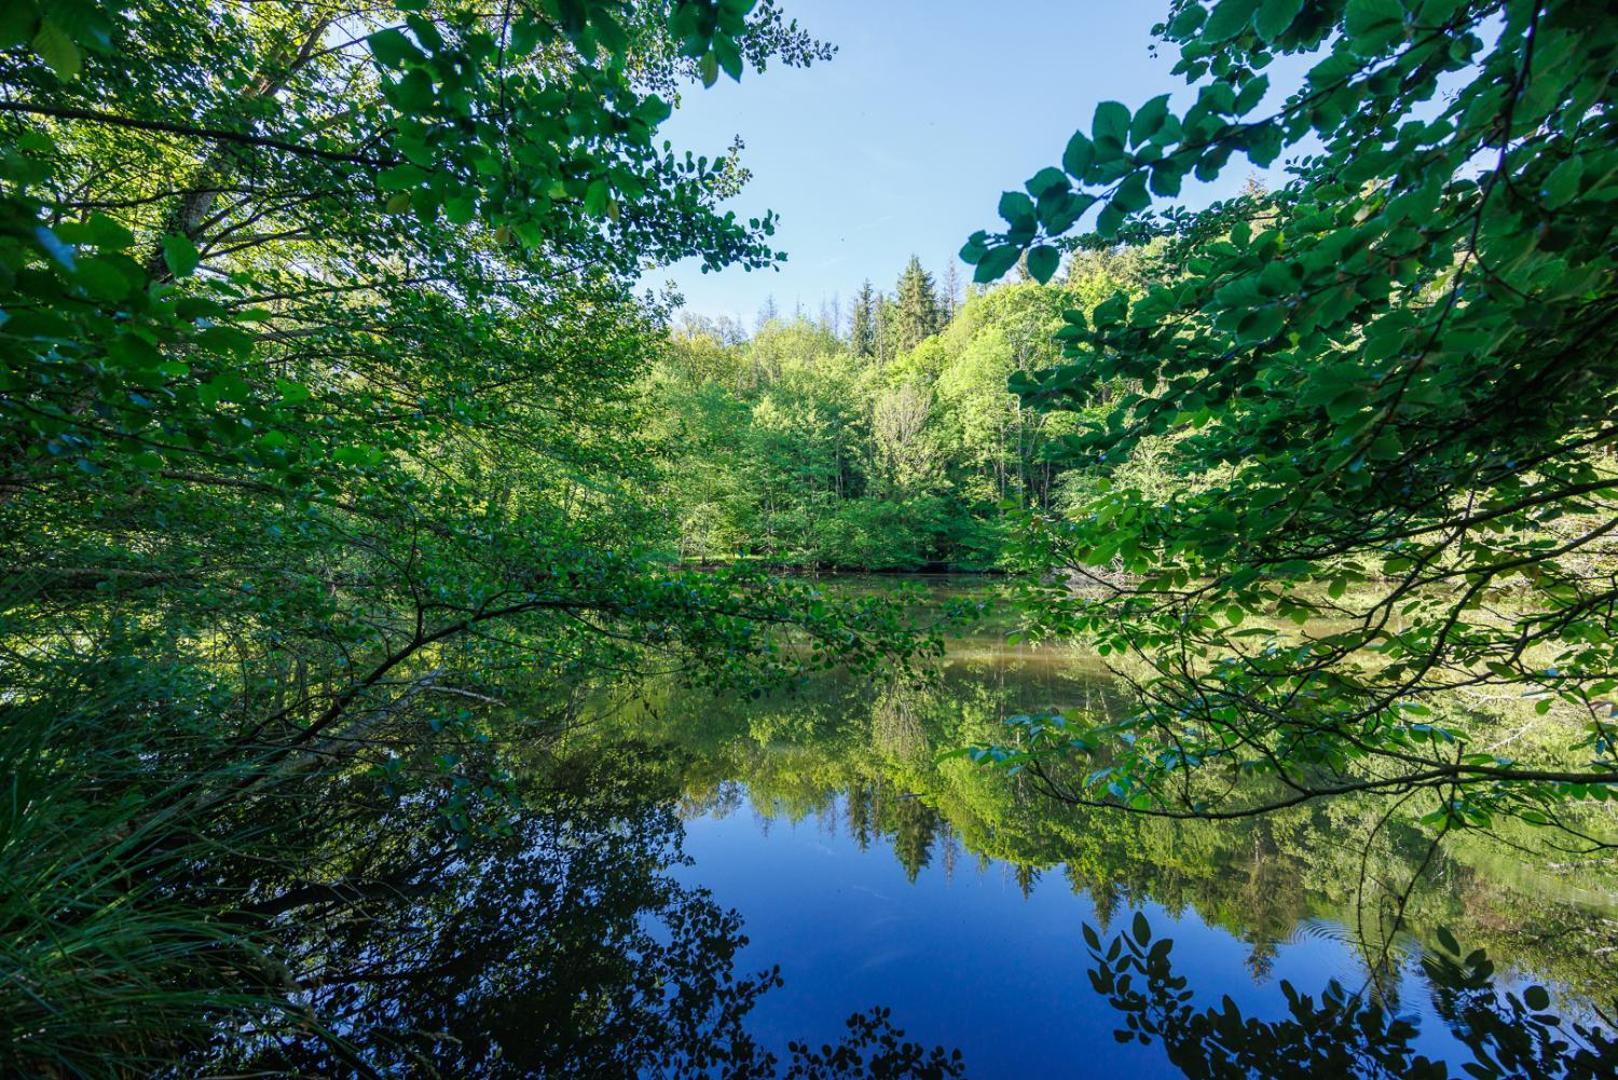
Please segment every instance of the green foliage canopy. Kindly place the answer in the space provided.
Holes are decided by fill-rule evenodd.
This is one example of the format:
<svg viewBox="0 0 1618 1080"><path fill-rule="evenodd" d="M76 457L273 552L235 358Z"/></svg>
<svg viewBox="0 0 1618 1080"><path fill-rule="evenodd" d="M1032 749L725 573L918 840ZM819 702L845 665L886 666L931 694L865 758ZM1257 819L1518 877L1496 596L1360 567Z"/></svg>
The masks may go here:
<svg viewBox="0 0 1618 1080"><path fill-rule="evenodd" d="M1096 593L1056 585L1033 597L1032 614L1042 629L1093 635L1105 651L1146 661L1132 716L1098 731L1045 730L1040 749L1092 758L1092 767L1058 786L1066 797L1164 814L1241 814L1348 790L1437 792L1432 820L1444 827L1486 823L1499 812L1577 827L1566 803L1608 798L1618 777L1609 695L1616 686L1610 537L1618 522L1611 419L1618 400L1614 228L1618 221L1618 140L1613 99L1618 30L1608 5L1578 0L1182 0L1157 32L1173 47L1194 100L1181 112L1163 95L1136 109L1105 101L1054 166L1000 200L1004 231L974 235L962 253L986 282L1023 257L1037 279L1055 273L1059 238L1083 227L1085 247L1166 235L1161 275L1144 293L1067 315L1064 364L1014 382L1029 403L1058 412L1110 404L1066 443L1067 456L1111 479L1073 518L1035 521L1026 554L1034 565L1105 577ZM1197 213L1150 210L1191 176L1211 180L1237 155L1266 168L1291 147L1290 181L1272 196L1249 196ZM1560 735L1561 752L1517 761L1510 736L1483 738L1490 701L1527 695ZM1198 489L1153 500L1119 476L1146 440L1171 437L1173 471L1204 481ZM1300 85L1272 88L1266 70L1281 56L1308 58Z"/></svg>

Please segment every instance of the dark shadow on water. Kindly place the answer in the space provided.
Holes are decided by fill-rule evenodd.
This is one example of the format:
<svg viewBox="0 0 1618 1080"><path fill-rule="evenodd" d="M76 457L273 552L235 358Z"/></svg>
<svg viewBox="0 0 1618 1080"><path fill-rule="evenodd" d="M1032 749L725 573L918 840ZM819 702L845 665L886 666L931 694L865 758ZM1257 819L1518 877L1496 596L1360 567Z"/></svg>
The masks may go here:
<svg viewBox="0 0 1618 1080"><path fill-rule="evenodd" d="M747 943L741 917L669 872L686 861L669 761L656 751L617 746L612 753L554 761L525 785L511 830L471 845L439 842L427 828L409 851L399 851L385 884L321 898L288 882L279 883L281 902L259 905L269 922L286 956L294 1007L306 1011L308 1023L222 1031L214 1057L194 1064L207 1071L265 1075L642 1076L793 1077L870 1076L941 1078L963 1075L959 1055L906 1040L887 1010L873 1005L849 1017L842 1031L809 1033L780 1053L749 1036L747 1019L760 997L783 984L778 969L738 973L737 954Z"/></svg>

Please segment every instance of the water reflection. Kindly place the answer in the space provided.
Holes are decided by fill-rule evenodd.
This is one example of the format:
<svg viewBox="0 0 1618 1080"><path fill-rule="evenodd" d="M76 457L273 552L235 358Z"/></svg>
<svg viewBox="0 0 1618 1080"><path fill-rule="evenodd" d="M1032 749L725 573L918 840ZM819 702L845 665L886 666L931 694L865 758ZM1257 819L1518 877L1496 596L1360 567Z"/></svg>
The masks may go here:
<svg viewBox="0 0 1618 1080"><path fill-rule="evenodd" d="M782 979L773 965L742 974L736 960L747 941L740 916L669 872L684 863L675 770L666 754L621 744L607 754L573 755L530 767L507 831L469 846L445 842L423 821L413 841L389 853L390 869L339 889L263 883L277 897L254 908L282 937L292 1018L225 1033L207 1071L278 1075L584 1076L840 1076L947 1077L961 1074L959 1056L907 1040L882 1008L851 1016L829 1039L765 1048L748 1033L748 1014ZM396 820L377 835L398 835Z"/></svg>
<svg viewBox="0 0 1618 1080"><path fill-rule="evenodd" d="M391 799L385 776L344 777L321 816L274 826L319 838L296 879L220 862L198 880L254 882L244 906L285 962L286 1015L225 1032L198 1072L302 1075L910 1077L1053 1075L1452 1075L1611 1076L1618 1060L1597 1004L1618 996L1611 883L1584 865L1575 873L1468 839L1446 848L1397 935L1377 913L1427 852L1425 833L1394 821L1365 848L1382 806L1340 802L1247 822L1209 826L1064 808L1008 777L937 756L944 747L991 740L1009 715L1044 708L1107 710L1115 698L1102 668L1079 657L1014 651L981 640L957 655L935 684L875 686L834 676L746 702L664 685L603 689L590 724L524 746L467 748L514 774L513 800L456 791L473 819L505 822L470 845L443 827L444 800L427 793Z"/></svg>
<svg viewBox="0 0 1618 1080"><path fill-rule="evenodd" d="M1351 1058L1322 1059L1320 1075L1403 1075L1473 1063L1481 1017L1429 971L1444 926L1500 963L1504 975L1488 992L1506 996L1533 980L1549 984L1577 1023L1605 1031L1595 1005L1618 997L1618 971L1612 964L1613 890L1599 863L1569 867L1470 836L1447 845L1394 928L1390 914L1427 852L1429 836L1410 821L1375 828L1387 804L1340 802L1247 822L1204 825L1065 808L1008 778L936 756L943 747L993 740L1007 715L1044 708L1105 709L1115 698L1100 668L1064 656L982 648L952 663L937 686L873 687L832 679L745 704L667 689L619 715L618 733L667 747L684 759L680 785L695 863L689 875L746 916L754 954L782 963L788 986L754 1015L763 1036L829 1014L852 995L887 1001L917 1038L962 1044L974 1075L1087 1075L1114 1066L1147 1075L1291 1075L1314 1060L1291 1029L1252 1028L1253 1044L1200 1060L1161 1031L1148 1044L1117 1042L1115 1017L1090 995L1081 920L1106 928L1142 907L1173 931L1202 996L1230 999L1245 1015L1284 1013L1325 1052L1330 1025L1372 1025ZM1612 1045L1601 1035L1585 1058L1549 1039L1505 1068L1513 1075L1590 1075L1591 1061L1618 1072ZM1236 1038L1202 1007L1185 1015L1224 1034ZM1373 1005L1353 992L1374 985Z"/></svg>

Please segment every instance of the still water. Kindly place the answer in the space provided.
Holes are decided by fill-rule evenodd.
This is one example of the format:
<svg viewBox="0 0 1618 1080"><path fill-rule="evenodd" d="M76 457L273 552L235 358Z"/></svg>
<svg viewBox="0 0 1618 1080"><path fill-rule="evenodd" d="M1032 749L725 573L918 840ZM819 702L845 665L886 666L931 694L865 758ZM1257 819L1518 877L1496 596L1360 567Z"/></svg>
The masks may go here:
<svg viewBox="0 0 1618 1080"><path fill-rule="evenodd" d="M422 825L432 803L408 799L380 825L330 806L339 867L358 859L392 869L396 884L328 917L285 920L285 952L329 1033L305 1040L263 1039L251 1028L223 1035L214 1074L662 1077L1575 1076L1618 1076L1618 1048L1608 1035L1618 984L1618 892L1611 862L1529 851L1470 833L1446 842L1393 935L1386 914L1428 852L1428 835L1408 820L1373 829L1387 804L1338 801L1252 821L1199 825L1063 807L1014 778L939 751L1004 738L1006 717L1031 710L1102 713L1122 705L1107 669L1093 656L1007 647L1003 626L954 641L938 677L918 686L830 675L756 698L654 681L604 686L569 711L574 723L490 749L508 762L518 795L509 826L463 846Z"/></svg>
<svg viewBox="0 0 1618 1080"><path fill-rule="evenodd" d="M971 1076L1464 1075L1466 1063L1504 1075L1618 1075L1599 1008L1615 996L1614 894L1590 867L1521 855L1481 838L1450 843L1411 900L1407 928L1390 938L1380 915L1426 853L1426 837L1412 824L1394 822L1377 845L1363 842L1384 806L1340 804L1257 821L1204 827L1067 809L1011 778L937 755L950 747L998 737L1006 716L1035 709L1104 710L1118 705L1113 683L1098 660L1062 650L1011 648L993 628L953 643L938 683L917 689L828 677L794 691L743 701L666 687L605 705L594 738L629 738L669 762L685 861L669 871L678 881L740 917L739 974L778 969L780 981L751 1002L746 1032L785 1063L793 1041L837 1043L849 1015L882 1006L906 1041L961 1054L941 1069ZM1109 981L1104 958L1121 936L1120 957L1138 950L1145 958Z"/></svg>

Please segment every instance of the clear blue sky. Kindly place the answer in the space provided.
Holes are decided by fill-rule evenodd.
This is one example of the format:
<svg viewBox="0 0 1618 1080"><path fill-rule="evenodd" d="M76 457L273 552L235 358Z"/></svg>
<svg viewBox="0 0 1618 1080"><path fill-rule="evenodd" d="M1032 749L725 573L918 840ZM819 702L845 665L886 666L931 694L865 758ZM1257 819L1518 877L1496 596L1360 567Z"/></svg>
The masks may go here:
<svg viewBox="0 0 1618 1080"><path fill-rule="evenodd" d="M674 279L695 314L737 316L749 327L769 294L787 315L800 303L811 316L835 293L846 302L866 276L888 291L912 252L937 275L974 230L996 225L996 200L1045 165L1057 163L1071 131L1088 126L1097 102L1115 98L1134 109L1156 94L1175 90L1177 108L1190 103L1181 80L1170 75L1173 51L1149 56L1150 28L1166 12L1167 0L1001 0L783 0L783 10L840 51L831 62L798 70L773 65L762 75L747 71L739 85L723 76L713 89L689 88L664 130L677 148L717 156L740 134L753 181L730 205L745 219L771 208L782 217L776 243L790 258L778 271L703 273L691 262L648 274L647 287ZM1183 200L1193 206L1235 191L1247 174L1239 158L1210 190L1188 183Z"/></svg>

